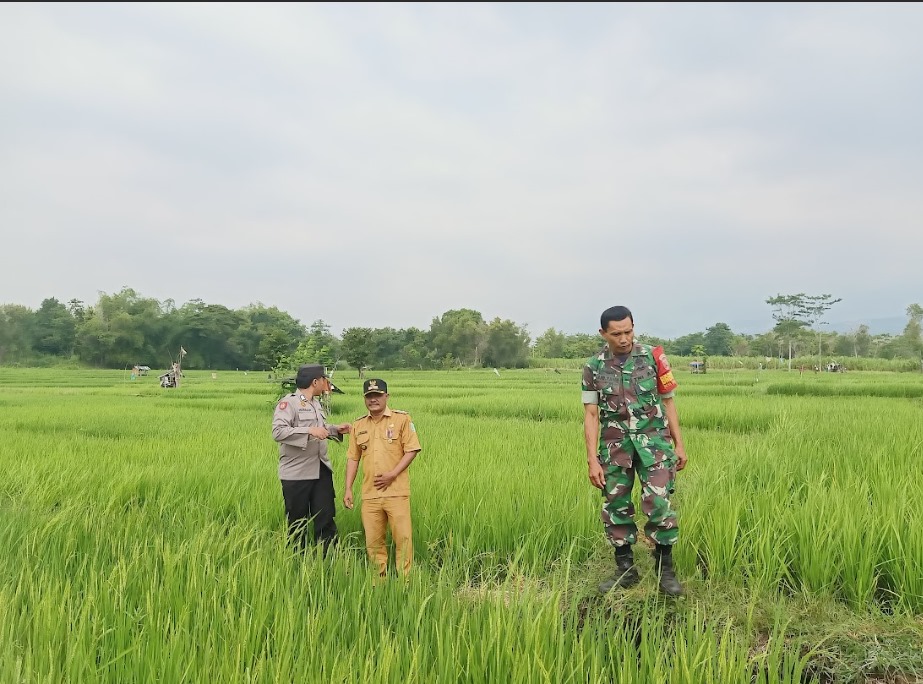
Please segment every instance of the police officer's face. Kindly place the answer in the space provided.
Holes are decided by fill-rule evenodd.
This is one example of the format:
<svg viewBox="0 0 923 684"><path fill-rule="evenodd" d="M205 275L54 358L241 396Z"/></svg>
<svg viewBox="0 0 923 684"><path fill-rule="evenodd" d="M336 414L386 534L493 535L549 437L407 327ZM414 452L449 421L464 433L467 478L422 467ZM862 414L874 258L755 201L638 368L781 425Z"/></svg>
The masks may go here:
<svg viewBox="0 0 923 684"><path fill-rule="evenodd" d="M610 321L606 330L600 329L600 334L613 352L621 354L629 353L634 345L633 330L633 323L630 317L620 321Z"/></svg>
<svg viewBox="0 0 923 684"><path fill-rule="evenodd" d="M366 394L364 398L367 408L372 415L377 415L384 411L387 405L387 400L388 396L386 393L374 392L372 393Z"/></svg>

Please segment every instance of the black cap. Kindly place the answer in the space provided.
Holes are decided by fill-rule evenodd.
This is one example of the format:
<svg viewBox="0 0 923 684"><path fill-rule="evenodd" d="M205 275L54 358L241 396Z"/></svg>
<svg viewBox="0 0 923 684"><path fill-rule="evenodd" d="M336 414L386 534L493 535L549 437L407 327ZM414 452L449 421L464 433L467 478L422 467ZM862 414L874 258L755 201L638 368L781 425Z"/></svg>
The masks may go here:
<svg viewBox="0 0 923 684"><path fill-rule="evenodd" d="M296 376L296 387L301 389L309 387L315 379L327 377L325 369L323 366L315 364L308 364L300 367Z"/></svg>
<svg viewBox="0 0 923 684"><path fill-rule="evenodd" d="M368 379L363 384L363 395L367 395L371 393L387 393L387 385L385 381L380 379Z"/></svg>

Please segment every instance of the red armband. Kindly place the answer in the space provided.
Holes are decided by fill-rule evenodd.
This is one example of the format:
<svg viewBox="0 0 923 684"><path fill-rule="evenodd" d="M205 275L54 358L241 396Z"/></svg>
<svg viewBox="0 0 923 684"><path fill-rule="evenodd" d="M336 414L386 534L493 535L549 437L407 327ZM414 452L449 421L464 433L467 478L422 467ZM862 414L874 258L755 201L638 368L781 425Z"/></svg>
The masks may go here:
<svg viewBox="0 0 923 684"><path fill-rule="evenodd" d="M652 351L654 358L657 371L657 388L659 394L666 394L675 390L677 386L675 379L665 353L662 346L656 346Z"/></svg>

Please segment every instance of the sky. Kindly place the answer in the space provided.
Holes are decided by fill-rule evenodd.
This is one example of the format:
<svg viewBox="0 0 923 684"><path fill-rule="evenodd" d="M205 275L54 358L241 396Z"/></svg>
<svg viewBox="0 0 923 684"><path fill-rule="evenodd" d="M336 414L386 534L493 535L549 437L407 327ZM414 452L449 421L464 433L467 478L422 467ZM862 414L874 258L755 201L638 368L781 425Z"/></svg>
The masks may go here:
<svg viewBox="0 0 923 684"><path fill-rule="evenodd" d="M281 307L305 323L323 318L337 332L349 326L426 327L447 309L468 308L526 325L534 338L550 326L570 333L595 331L601 310L618 303L631 307L638 331L670 338L726 321L736 331L757 332L772 326L768 297L800 292L843 298L826 317L831 323L901 317L909 303L923 302L923 40L923 5L318 5L0 4L0 302L37 307L44 298L95 300L129 286L144 296L181 303L195 298L236 308L255 302Z"/></svg>

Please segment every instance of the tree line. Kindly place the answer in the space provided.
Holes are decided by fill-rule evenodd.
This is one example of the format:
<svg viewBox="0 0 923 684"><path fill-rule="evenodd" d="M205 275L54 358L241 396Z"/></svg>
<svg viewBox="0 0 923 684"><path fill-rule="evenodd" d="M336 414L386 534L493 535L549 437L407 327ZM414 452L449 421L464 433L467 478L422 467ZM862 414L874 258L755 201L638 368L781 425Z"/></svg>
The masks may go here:
<svg viewBox="0 0 923 684"><path fill-rule="evenodd" d="M165 369L183 347L187 352L183 364L190 368L288 371L305 362L320 362L330 366L342 361L354 368L423 369L465 367L525 367L532 359L584 359L598 351L602 344L597 333L568 334L551 327L532 341L525 326L498 317L488 321L475 309L454 309L433 318L428 329L349 327L338 338L322 319L307 326L276 307L255 303L237 310L195 299L179 307L172 301L143 297L130 287L113 294L102 293L92 306L73 298L65 303L53 298L45 299L37 310L14 304L0 305L0 365L42 365L69 360L95 367L122 368L140 364ZM908 322L902 335L872 335L865 324L846 334L823 330L823 315L839 300L827 295L810 296L802 293L768 298L777 325L760 335L737 334L726 323L718 322L704 330L670 339L638 334L640 341L663 346L670 356L826 356L876 358L923 358L923 307L916 303L907 307Z"/></svg>
<svg viewBox="0 0 923 684"><path fill-rule="evenodd" d="M129 287L114 294L101 293L93 306L73 298L65 303L53 297L44 300L36 311L17 304L0 305L0 365L45 365L66 360L103 368L123 368L139 365L165 369L185 349L183 363L186 368L288 371L305 362L319 362L331 366L342 360L354 367L433 369L462 366L521 367L528 365L532 342L524 326L498 318L486 322L481 313L470 309L451 310L433 319L429 330L348 327L340 338L333 334L328 324L318 319L307 327L283 310L257 303L237 310L196 299L178 307L173 300L160 301L144 297Z"/></svg>

